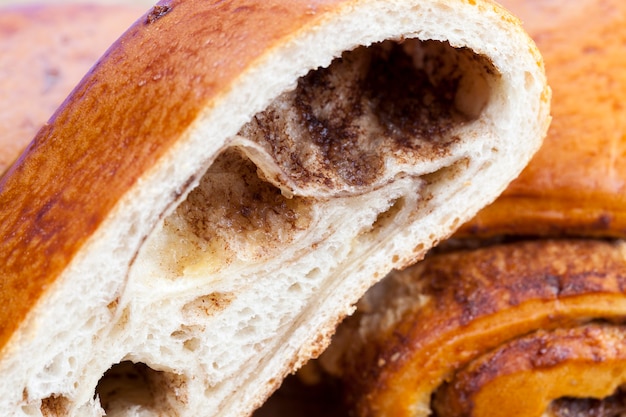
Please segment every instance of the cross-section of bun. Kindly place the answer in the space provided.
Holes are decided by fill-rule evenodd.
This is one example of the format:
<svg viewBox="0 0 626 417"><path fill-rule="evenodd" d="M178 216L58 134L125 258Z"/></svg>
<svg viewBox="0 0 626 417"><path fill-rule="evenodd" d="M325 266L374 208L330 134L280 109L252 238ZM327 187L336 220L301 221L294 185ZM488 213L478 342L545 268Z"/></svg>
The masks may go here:
<svg viewBox="0 0 626 417"><path fill-rule="evenodd" d="M626 314L624 244L589 240L536 240L435 255L406 270L393 273L367 293L355 314L340 326L333 343L320 359L326 370L344 380L347 400L355 414L361 416L413 416L522 415L541 416L551 401L562 397L597 398L610 397L617 388L626 382L622 323ZM472 405L478 396L482 398L476 414L472 414ZM542 412L523 415L523 408ZM508 396L507 401L493 401L499 396ZM543 343L544 350L528 348ZM596 322L608 323L595 330Z"/></svg>
<svg viewBox="0 0 626 417"><path fill-rule="evenodd" d="M263 402L285 375L324 349L335 327L370 286L394 268L401 268L417 260L505 189L539 147L548 125L549 94L539 53L516 19L492 2L438 1L211 2L177 1L159 3L122 36L85 77L0 182L0 287L0 375L10 383L0 395L0 410L7 414L34 416L245 415Z"/></svg>

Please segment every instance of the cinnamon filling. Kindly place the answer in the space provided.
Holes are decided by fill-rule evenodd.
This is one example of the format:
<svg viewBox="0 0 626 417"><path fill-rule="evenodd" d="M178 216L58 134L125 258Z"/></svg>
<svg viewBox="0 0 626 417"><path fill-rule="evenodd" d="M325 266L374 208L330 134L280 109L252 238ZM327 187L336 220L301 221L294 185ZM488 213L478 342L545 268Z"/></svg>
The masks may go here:
<svg viewBox="0 0 626 417"><path fill-rule="evenodd" d="M240 134L264 146L290 178L301 185L320 184L331 187L371 185L384 175L386 158L398 161L433 159L447 154L451 145L458 141L455 128L478 118L488 101L489 84L495 76L495 70L488 60L467 49L457 49L444 42L411 39L400 43L388 41L346 52L328 67L314 70L299 80L296 90L285 93L243 127Z"/></svg>
<svg viewBox="0 0 626 417"><path fill-rule="evenodd" d="M400 42L387 41L344 53L327 67L313 70L300 79L293 90L284 93L243 127L202 178L198 186L165 222L165 245L174 245L176 250L163 250L162 264L176 275L193 270L196 264L206 272L212 270L207 255L216 260L215 265L224 265L234 261L253 262L271 257L303 235L316 220L311 207L321 204L329 197L346 197L357 196L385 186L400 177L414 177L417 194L421 180L433 172L410 172L422 162L438 161L452 153L452 147L459 142L458 128L478 118L489 100L490 86L497 77L491 62L467 49L454 48L444 42L411 39Z"/></svg>
<svg viewBox="0 0 626 417"><path fill-rule="evenodd" d="M626 415L626 389L620 388L612 395L601 399L565 397L553 401L548 412L548 416L561 417L620 417Z"/></svg>

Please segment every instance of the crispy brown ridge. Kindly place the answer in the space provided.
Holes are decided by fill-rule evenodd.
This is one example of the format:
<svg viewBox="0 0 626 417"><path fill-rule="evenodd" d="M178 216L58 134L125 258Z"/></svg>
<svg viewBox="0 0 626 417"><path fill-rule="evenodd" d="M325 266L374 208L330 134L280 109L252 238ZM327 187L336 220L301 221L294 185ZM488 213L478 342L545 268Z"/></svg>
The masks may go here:
<svg viewBox="0 0 626 417"><path fill-rule="evenodd" d="M393 274L370 292L362 302L356 315L348 320L337 336L335 348L345 349L338 360L333 357L332 346L325 359L328 368L342 374L350 402L359 416L425 416L430 413L430 398L440 385L477 357L509 341L540 329L546 330L574 326L596 320L622 320L626 315L626 265L622 245L598 241L571 240L567 241L532 241L432 256L413 268Z"/></svg>
<svg viewBox="0 0 626 417"><path fill-rule="evenodd" d="M539 330L485 354L460 371L448 382L436 392L433 402L437 417L454 416L520 416L580 417L585 416L603 417L620 416L626 411L626 398L619 387L626 382L626 327L622 325L598 324L594 323L578 327L557 329L549 331Z"/></svg>

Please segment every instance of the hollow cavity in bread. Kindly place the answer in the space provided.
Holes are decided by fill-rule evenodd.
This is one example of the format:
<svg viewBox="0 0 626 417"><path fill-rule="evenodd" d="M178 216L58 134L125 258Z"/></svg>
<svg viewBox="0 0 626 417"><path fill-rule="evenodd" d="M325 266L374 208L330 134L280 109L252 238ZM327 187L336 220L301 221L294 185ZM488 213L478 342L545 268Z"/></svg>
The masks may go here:
<svg viewBox="0 0 626 417"><path fill-rule="evenodd" d="M448 144L458 139L454 134L454 126L476 117L485 104L489 94L486 76L494 72L487 61L466 50L458 50L442 42L408 40L400 43L390 41L346 53L327 68L313 71L300 81L295 91L283 95L266 111L256 116L251 123L244 127L242 134L263 143L273 152L282 168L297 182L345 183L349 185L368 185L375 182L385 171L385 157L407 158L409 152L421 151L418 159L445 152ZM295 154L293 145L303 140L309 147L302 152ZM462 91L462 84L473 84L471 91ZM468 107L468 95L475 101ZM478 61L475 66L470 65L473 58Z"/></svg>
<svg viewBox="0 0 626 417"><path fill-rule="evenodd" d="M282 195L279 189L259 177L258 168L236 148L221 154L200 181L198 185L180 205L174 214L164 221L164 232L172 236L169 241L178 243L178 250L170 256L162 258L172 261L168 269L175 275L180 275L200 264L208 265L212 262L215 268L220 269L236 259L243 261L258 261L275 255L276 251L291 244L296 235L311 227L310 199L300 197L288 198Z"/></svg>
<svg viewBox="0 0 626 417"><path fill-rule="evenodd" d="M408 169L408 165L444 157L459 140L459 127L478 118L489 101L491 87L499 76L490 61L466 48L454 48L446 42L408 39L401 41L387 41L345 52L328 67L314 70L301 79L294 90L283 94L242 128L240 135L258 144L274 158L282 174L277 185L292 192L306 193L312 187L329 189L336 194L343 192L358 192L359 188L379 186Z"/></svg>

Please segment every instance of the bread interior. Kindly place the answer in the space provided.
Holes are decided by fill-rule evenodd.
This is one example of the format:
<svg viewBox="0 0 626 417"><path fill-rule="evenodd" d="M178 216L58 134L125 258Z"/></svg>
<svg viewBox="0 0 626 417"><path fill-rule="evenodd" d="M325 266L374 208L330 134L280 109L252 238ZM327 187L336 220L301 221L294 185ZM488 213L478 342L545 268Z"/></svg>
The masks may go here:
<svg viewBox="0 0 626 417"><path fill-rule="evenodd" d="M318 311L321 303L345 305L357 300L331 301L339 293L363 293L362 283L372 281L370 264L391 265L411 260L379 259L382 252L394 250L392 240L412 218L430 213L440 179L457 176L468 163L462 135L481 119L500 77L489 60L464 48L454 48L445 42L407 39L359 47L334 60L329 67L317 69L300 78L295 88L282 94L265 110L257 114L233 136L202 177L189 180L195 185L147 238L133 261L124 291L108 307L111 320L105 327L91 332L100 336L93 346L92 372L99 376L88 407L105 411L107 416L137 416L178 415L183 410L237 410L241 387L276 373L276 367L284 366L284 355L290 355L293 367L298 367L300 358L318 355L328 342L329 333L312 339L314 331L338 312ZM71 406L63 393L55 393L40 403L42 415L52 415ZM363 276L350 291L337 292L338 285L354 276ZM418 259L423 253L423 245L411 255ZM265 378L274 388L281 381ZM294 352L293 347L304 344L306 349Z"/></svg>

